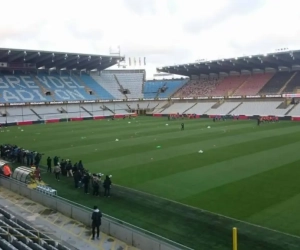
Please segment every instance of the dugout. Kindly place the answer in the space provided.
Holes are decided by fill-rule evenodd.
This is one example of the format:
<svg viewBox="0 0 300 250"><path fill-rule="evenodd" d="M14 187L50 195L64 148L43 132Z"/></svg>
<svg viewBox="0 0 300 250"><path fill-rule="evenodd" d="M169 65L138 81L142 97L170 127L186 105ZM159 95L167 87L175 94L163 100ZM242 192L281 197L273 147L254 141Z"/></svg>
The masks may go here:
<svg viewBox="0 0 300 250"><path fill-rule="evenodd" d="M12 175L12 178L19 181L27 184L31 183L32 178L32 174L34 171L34 169L28 167L20 166L15 169Z"/></svg>

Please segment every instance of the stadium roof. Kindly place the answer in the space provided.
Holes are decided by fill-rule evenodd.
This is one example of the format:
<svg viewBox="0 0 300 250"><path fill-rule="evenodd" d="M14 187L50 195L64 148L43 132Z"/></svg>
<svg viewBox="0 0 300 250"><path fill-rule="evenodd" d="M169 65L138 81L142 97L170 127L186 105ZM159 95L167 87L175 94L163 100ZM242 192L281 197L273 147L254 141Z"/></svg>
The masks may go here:
<svg viewBox="0 0 300 250"><path fill-rule="evenodd" d="M169 72L167 73L182 75L187 76L205 74L214 74L235 72L248 71L263 71L268 68L278 70L285 68L291 69L300 66L300 49L295 51L286 51L274 53L266 54L262 54L250 56L246 56L235 58L223 59L208 61L199 61L192 63L162 67L157 69L158 72Z"/></svg>
<svg viewBox="0 0 300 250"><path fill-rule="evenodd" d="M50 51L32 50L16 49L0 48L0 68L21 69L36 69L40 68L51 69L51 68L73 70L73 69L80 70L103 70L114 65L118 63L119 60L124 60L124 57L118 56L106 55L84 54L76 53L58 52Z"/></svg>

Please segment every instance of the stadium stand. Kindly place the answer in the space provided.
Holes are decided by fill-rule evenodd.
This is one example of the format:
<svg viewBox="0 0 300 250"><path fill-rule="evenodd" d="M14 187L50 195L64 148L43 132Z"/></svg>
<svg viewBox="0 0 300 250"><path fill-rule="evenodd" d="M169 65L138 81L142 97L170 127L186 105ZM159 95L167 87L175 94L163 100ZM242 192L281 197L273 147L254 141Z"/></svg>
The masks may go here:
<svg viewBox="0 0 300 250"><path fill-rule="evenodd" d="M258 101L256 102L244 102L237 108L233 111L230 113L233 115L255 115L266 116L270 115L283 116L294 106L292 105L287 106L289 107L283 108L278 108L282 101Z"/></svg>
<svg viewBox="0 0 300 250"><path fill-rule="evenodd" d="M219 80L217 79L202 79L198 80L191 80L180 89L178 91L175 95L175 97L189 97L206 96L210 96L212 91L215 89L219 82Z"/></svg>
<svg viewBox="0 0 300 250"><path fill-rule="evenodd" d="M125 99L126 97L121 91L121 87L118 83L116 79L114 74L106 73L102 73L101 75L93 74L91 74L91 76L94 80L114 97L113 99Z"/></svg>
<svg viewBox="0 0 300 250"><path fill-rule="evenodd" d="M32 77L27 75L28 76L9 75L5 75L0 77L0 89L1 87L0 101L1 103L14 102L24 102L29 101L27 102L36 101L54 101L50 96L46 96L42 89L37 85Z"/></svg>
<svg viewBox="0 0 300 250"><path fill-rule="evenodd" d="M200 115L206 114L207 111L211 109L212 106L216 104L215 102L205 102L201 103L197 103L196 106L194 102L194 106L193 106L189 109L187 113L191 114L195 114Z"/></svg>
<svg viewBox="0 0 300 250"><path fill-rule="evenodd" d="M249 77L249 75L242 75L240 76L230 76L226 77L222 80L220 82L212 92L211 95L214 96L224 96L231 95L246 81Z"/></svg>
<svg viewBox="0 0 300 250"><path fill-rule="evenodd" d="M274 75L274 73L263 73L261 74L255 74L249 77L234 93L234 95L256 95L264 86Z"/></svg>
<svg viewBox="0 0 300 250"><path fill-rule="evenodd" d="M0 187L0 196L1 200L0 215L0 249L7 250L73 250L77 249L94 250L100 249L105 250L125 249L132 250L137 250L137 248L130 246L123 242L111 236L105 234L100 232L100 240L95 241L91 241L91 230L83 224L60 213L10 191L4 188Z"/></svg>
<svg viewBox="0 0 300 250"><path fill-rule="evenodd" d="M178 113L181 114L186 113L184 112L188 110L194 105L196 104L194 103L175 103L173 104L167 108L162 111L161 114L174 114Z"/></svg>
<svg viewBox="0 0 300 250"><path fill-rule="evenodd" d="M299 117L300 115L300 104L298 103L299 104L295 104L294 108L292 109L291 110L288 114L290 116L295 117Z"/></svg>
<svg viewBox="0 0 300 250"><path fill-rule="evenodd" d="M259 92L259 94L276 94L283 88L286 83L286 82L290 80L294 73L295 72L279 72L281 73L276 73L264 86Z"/></svg>
<svg viewBox="0 0 300 250"><path fill-rule="evenodd" d="M205 113L208 115L226 115L230 113L240 105L241 105L241 102L224 102L218 107L214 109L215 108L212 108L208 111Z"/></svg>
<svg viewBox="0 0 300 250"><path fill-rule="evenodd" d="M114 98L111 93L110 93L99 84L91 77L88 75L83 73L80 77L84 82L87 86L89 88L93 91L95 92L95 94L100 98L98 99L110 100L114 99Z"/></svg>
<svg viewBox="0 0 300 250"><path fill-rule="evenodd" d="M120 74L115 74L120 84L123 88L123 89L128 90L128 93L125 95L129 98L143 98L142 88L144 75L143 73L122 73Z"/></svg>
<svg viewBox="0 0 300 250"><path fill-rule="evenodd" d="M177 79L175 80L158 80L146 81L144 87L144 98L153 98L157 97L162 98L166 98L172 95L180 88L185 84L186 84L188 80L184 79Z"/></svg>
<svg viewBox="0 0 300 250"><path fill-rule="evenodd" d="M292 93L297 92L297 91L300 87L300 76L299 72L295 72L295 75L293 77L287 84L282 92L283 93Z"/></svg>
<svg viewBox="0 0 300 250"><path fill-rule="evenodd" d="M73 77L66 75L61 76L53 73L53 74L49 75L45 74L40 74L36 76L37 79L42 86L44 88L51 92L51 93L56 101L63 100L92 100L96 99L95 97L89 94L84 85L79 82Z"/></svg>

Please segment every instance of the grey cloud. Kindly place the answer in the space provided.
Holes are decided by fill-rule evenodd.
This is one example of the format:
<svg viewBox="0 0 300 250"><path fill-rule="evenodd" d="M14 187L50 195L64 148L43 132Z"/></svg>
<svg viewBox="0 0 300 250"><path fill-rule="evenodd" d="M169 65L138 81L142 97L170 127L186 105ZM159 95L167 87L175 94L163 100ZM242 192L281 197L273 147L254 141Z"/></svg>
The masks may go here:
<svg viewBox="0 0 300 250"><path fill-rule="evenodd" d="M156 12L156 8L155 1L153 0L122 0L124 1L124 5L132 12L139 15L150 14L155 14Z"/></svg>
<svg viewBox="0 0 300 250"><path fill-rule="evenodd" d="M223 9L221 10L212 17L205 20L201 19L201 17L198 19L194 19L189 21L184 24L184 30L189 33L196 34L204 30L211 28L216 25L232 17L233 16L240 16L247 15L261 8L266 2L266 0L234 0L236 1L231 1L229 5L228 5Z"/></svg>

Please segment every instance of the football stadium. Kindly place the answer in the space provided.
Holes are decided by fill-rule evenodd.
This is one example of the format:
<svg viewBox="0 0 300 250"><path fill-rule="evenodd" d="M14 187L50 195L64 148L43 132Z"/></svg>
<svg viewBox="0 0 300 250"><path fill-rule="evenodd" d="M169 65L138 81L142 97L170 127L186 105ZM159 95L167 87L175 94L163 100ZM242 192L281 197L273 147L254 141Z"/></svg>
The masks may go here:
<svg viewBox="0 0 300 250"><path fill-rule="evenodd" d="M158 80L146 80L146 70L107 69L127 59L121 56L80 54L60 52L7 49L0 49L1 72L0 79L1 168L0 189L1 202L0 211L0 249L143 249L208 249L277 250L300 249L300 222L297 218L300 205L300 190L298 182L299 165L300 113L300 51L281 51L275 53L199 62L158 68L158 72L181 75L177 78ZM91 214L96 204L103 214L99 241L93 241L91 226Z"/></svg>

